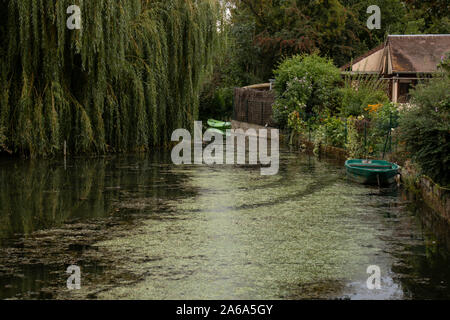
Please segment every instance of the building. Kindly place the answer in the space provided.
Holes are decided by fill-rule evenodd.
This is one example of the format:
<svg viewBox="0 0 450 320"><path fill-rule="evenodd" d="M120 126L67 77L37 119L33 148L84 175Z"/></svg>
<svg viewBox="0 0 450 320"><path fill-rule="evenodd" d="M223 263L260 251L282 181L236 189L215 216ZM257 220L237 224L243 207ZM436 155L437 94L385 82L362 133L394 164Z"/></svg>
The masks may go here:
<svg viewBox="0 0 450 320"><path fill-rule="evenodd" d="M385 43L373 49L349 63L341 68L344 74L352 76L379 75L380 79L389 82L389 94L392 101L402 103L409 101L409 91L419 80L428 78L437 72L437 67L443 57L450 52L450 34L443 35L389 35Z"/></svg>

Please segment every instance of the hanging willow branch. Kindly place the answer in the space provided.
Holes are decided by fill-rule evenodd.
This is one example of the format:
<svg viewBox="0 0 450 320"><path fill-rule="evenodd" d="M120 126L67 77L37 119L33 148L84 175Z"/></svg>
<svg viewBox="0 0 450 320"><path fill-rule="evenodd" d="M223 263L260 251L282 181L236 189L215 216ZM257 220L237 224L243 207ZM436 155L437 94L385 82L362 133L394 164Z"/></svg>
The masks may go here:
<svg viewBox="0 0 450 320"><path fill-rule="evenodd" d="M53 155L59 153L65 140L73 153L95 153L149 150L153 146L166 144L173 129L184 127L189 128L198 111L198 95L203 73L211 62L211 57L217 42L218 3L212 0L0 0L0 150L9 149L16 153L37 156ZM82 20L82 30L69 30L66 25L68 5L80 5Z"/></svg>

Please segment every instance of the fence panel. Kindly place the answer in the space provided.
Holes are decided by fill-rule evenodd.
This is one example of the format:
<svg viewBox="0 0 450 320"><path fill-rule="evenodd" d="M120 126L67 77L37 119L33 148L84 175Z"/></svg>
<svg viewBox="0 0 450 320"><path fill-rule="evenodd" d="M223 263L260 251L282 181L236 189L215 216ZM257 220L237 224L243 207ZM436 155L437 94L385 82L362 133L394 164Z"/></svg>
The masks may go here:
<svg viewBox="0 0 450 320"><path fill-rule="evenodd" d="M264 91L245 88L236 88L234 94L234 105L233 120L266 126L275 126L272 117L272 106L275 100L274 91Z"/></svg>

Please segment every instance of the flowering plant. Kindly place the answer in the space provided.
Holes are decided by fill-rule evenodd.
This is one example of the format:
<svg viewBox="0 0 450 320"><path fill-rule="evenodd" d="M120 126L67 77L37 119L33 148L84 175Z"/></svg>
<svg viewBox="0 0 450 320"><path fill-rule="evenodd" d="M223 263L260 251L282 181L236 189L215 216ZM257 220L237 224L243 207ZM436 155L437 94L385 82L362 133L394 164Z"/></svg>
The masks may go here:
<svg viewBox="0 0 450 320"><path fill-rule="evenodd" d="M300 117L313 114L324 114L328 109L335 108L338 104L338 85L341 81L341 77L339 69L334 66L332 61L326 58L321 57L316 54L310 55L297 55L283 61L274 72L276 77L275 87L276 97L276 101L274 105L274 119L281 128L288 126L288 119L293 111L299 112ZM311 122L310 116L308 121Z"/></svg>

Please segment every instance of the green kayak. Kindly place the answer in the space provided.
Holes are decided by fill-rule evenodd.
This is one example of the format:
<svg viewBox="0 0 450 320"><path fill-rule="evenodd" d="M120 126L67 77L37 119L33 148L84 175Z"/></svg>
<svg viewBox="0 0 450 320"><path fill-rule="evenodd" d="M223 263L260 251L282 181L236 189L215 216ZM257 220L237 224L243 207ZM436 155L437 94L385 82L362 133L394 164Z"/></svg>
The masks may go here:
<svg viewBox="0 0 450 320"><path fill-rule="evenodd" d="M345 165L347 172L347 174L351 179L360 183L367 184L382 186L388 186L395 183L395 179L399 172L400 167L396 164L391 163L387 161L381 160L365 160L355 159L346 161Z"/></svg>
<svg viewBox="0 0 450 320"><path fill-rule="evenodd" d="M231 129L232 127L232 126L231 122L227 122L215 120L213 119L209 119L207 122L207 123L209 127L218 129L223 130Z"/></svg>

